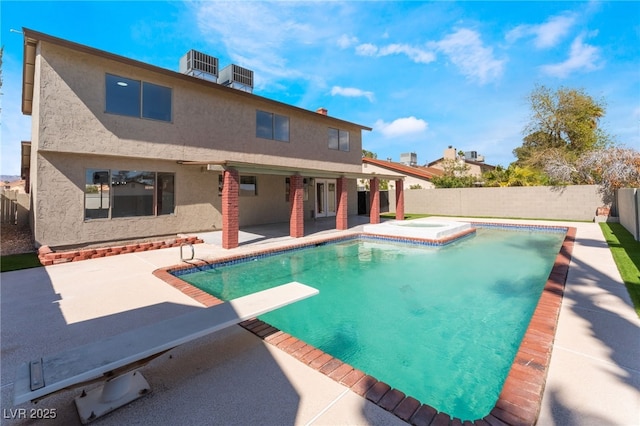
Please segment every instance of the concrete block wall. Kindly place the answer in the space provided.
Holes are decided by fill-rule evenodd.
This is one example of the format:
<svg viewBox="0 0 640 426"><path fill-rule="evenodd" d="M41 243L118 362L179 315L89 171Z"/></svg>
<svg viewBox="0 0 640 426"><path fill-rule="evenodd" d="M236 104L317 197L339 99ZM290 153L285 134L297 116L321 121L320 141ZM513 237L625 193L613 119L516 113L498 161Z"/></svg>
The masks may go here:
<svg viewBox="0 0 640 426"><path fill-rule="evenodd" d="M604 204L601 196L596 185L576 185L563 187L548 187L544 186L530 187L465 188L439 189L427 189L405 190L405 212L439 215L479 217L497 217L574 220L593 220L596 214L596 209ZM395 211L395 205L391 205L390 210ZM395 199L395 194L390 195L390 199Z"/></svg>
<svg viewBox="0 0 640 426"><path fill-rule="evenodd" d="M635 188L626 188L617 190L617 204L620 223L633 235L636 240L640 241L640 191Z"/></svg>

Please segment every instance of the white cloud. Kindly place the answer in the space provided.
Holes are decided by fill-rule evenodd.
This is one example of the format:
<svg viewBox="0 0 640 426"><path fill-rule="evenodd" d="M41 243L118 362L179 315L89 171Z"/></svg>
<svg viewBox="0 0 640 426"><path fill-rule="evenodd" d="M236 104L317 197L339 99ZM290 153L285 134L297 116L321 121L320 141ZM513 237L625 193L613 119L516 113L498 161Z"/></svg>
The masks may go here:
<svg viewBox="0 0 640 426"><path fill-rule="evenodd" d="M188 3L193 9L200 34L205 40L209 40L215 53L224 48L233 62L255 71L256 86L263 87L274 80L285 78L312 79L309 73L301 70L305 67L298 63L291 64L287 61L298 48L308 53L313 46L324 46L339 39L339 34L345 30L337 25L331 25L329 19L339 5L330 5L322 8L315 3L273 2L205 2Z"/></svg>
<svg viewBox="0 0 640 426"><path fill-rule="evenodd" d="M564 78L576 71L591 71L601 68L600 59L600 49L594 46L583 43L583 35L579 35L572 43L570 50L569 57L563 62L555 64L545 65L541 67L542 71L547 74L555 77Z"/></svg>
<svg viewBox="0 0 640 426"><path fill-rule="evenodd" d="M421 133L425 131L428 127L428 123L422 119L418 119L413 116L403 118L399 118L390 123L387 123L380 119L375 122L374 126L374 130L381 132L386 137L398 137Z"/></svg>
<svg viewBox="0 0 640 426"><path fill-rule="evenodd" d="M455 65L459 68L463 75L476 79L482 84L502 76L505 60L499 60L494 57L492 48L483 46L479 34L475 31L467 29L461 29L451 34L440 41L432 43L438 50L446 54Z"/></svg>
<svg viewBox="0 0 640 426"><path fill-rule="evenodd" d="M365 43L357 46L356 45L355 51L356 49L356 54L363 56L376 56L378 52L378 48L374 45L369 43Z"/></svg>
<svg viewBox="0 0 640 426"><path fill-rule="evenodd" d="M358 38L354 36L350 37L345 34L342 34L337 41L338 46L343 49L349 48L350 47L358 43Z"/></svg>
<svg viewBox="0 0 640 426"><path fill-rule="evenodd" d="M372 103L374 99L374 93L370 91L366 91L356 88L345 88L338 86L334 86L331 90L331 95L334 96L338 95L348 97L366 97Z"/></svg>
<svg viewBox="0 0 640 426"><path fill-rule="evenodd" d="M426 64L435 61L435 56L432 52L405 44L392 44L381 47L368 43L364 44L361 44L356 47L356 54L363 56L371 56L382 57L397 54L404 54L412 61L416 63L422 63Z"/></svg>
<svg viewBox="0 0 640 426"><path fill-rule="evenodd" d="M546 22L538 25L521 25L506 33L506 41L513 42L521 38L533 35L535 47L540 49L553 47L567 35L576 22L576 16L571 14L550 17Z"/></svg>
<svg viewBox="0 0 640 426"><path fill-rule="evenodd" d="M391 44L380 49L378 55L381 56L385 56L395 54L404 54L411 59L414 63L422 63L426 64L435 61L435 56L433 52L427 51L414 47L404 44Z"/></svg>

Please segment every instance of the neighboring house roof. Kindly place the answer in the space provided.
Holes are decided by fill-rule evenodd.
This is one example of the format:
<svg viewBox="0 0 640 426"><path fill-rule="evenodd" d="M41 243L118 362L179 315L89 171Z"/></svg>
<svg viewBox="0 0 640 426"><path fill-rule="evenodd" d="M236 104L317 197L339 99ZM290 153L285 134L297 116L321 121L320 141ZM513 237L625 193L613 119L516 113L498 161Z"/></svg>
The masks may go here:
<svg viewBox="0 0 640 426"><path fill-rule="evenodd" d="M435 176L441 176L444 171L437 169L428 167L416 166L410 166L400 163L366 157L361 158L363 162L381 167L391 171L401 173L405 175L428 180Z"/></svg>
<svg viewBox="0 0 640 426"><path fill-rule="evenodd" d="M42 41L84 53L97 56L157 73L209 87L227 93L231 93L240 98L258 100L312 115L317 119L319 117L337 123L344 123L357 126L364 130L370 131L373 129L366 126L332 117L312 111L232 88L210 81L202 79L128 58L84 45L59 38L29 29L23 27L24 42L23 76L22 95L22 113L30 115L32 111L32 106L35 77L35 63L37 42ZM177 64L179 58L175 58Z"/></svg>
<svg viewBox="0 0 640 426"><path fill-rule="evenodd" d="M465 163L482 167L490 168L491 169L495 169L496 166L491 165L483 162L474 161L465 159ZM430 167L441 162L445 160L445 159L446 158L442 157L438 159L431 162L426 165Z"/></svg>
<svg viewBox="0 0 640 426"><path fill-rule="evenodd" d="M5 190L9 190L16 191L22 193L26 192L25 191L25 180L18 180L10 182L6 183L3 183L3 187Z"/></svg>

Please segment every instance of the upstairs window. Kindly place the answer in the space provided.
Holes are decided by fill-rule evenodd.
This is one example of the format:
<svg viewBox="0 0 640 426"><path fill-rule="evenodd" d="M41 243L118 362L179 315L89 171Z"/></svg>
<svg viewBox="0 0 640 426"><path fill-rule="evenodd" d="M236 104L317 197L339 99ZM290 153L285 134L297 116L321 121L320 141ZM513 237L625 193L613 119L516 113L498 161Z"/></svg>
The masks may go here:
<svg viewBox="0 0 640 426"><path fill-rule="evenodd" d="M140 94L141 88L140 81L133 80L108 74L106 76L106 112L116 114L136 117L140 117Z"/></svg>
<svg viewBox="0 0 640 426"><path fill-rule="evenodd" d="M146 82L142 82L142 117L152 119L164 121L171 121L172 105L172 91L170 88Z"/></svg>
<svg viewBox="0 0 640 426"><path fill-rule="evenodd" d="M285 142L289 142L289 117L258 110L256 112L256 137L281 141Z"/></svg>
<svg viewBox="0 0 640 426"><path fill-rule="evenodd" d="M348 152L350 150L349 135L348 131L330 128L328 130L328 148L330 149L344 151Z"/></svg>
<svg viewBox="0 0 640 426"><path fill-rule="evenodd" d="M106 100L105 111L109 113L141 118L145 118L163 121L171 122L172 110L172 89L151 83L126 78L110 74L106 74L105 80L106 84Z"/></svg>

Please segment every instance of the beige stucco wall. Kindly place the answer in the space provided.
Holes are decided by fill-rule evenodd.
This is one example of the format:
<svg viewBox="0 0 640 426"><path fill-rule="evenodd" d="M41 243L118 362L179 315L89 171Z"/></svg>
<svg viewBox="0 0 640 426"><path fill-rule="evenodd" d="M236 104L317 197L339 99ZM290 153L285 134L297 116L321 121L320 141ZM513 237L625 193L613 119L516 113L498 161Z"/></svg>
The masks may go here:
<svg viewBox="0 0 640 426"><path fill-rule="evenodd" d="M231 160L275 165L311 168L333 171L361 172L361 127L322 115L270 102L262 98L195 79L176 78L112 60L41 42L41 56L38 60L41 84L34 95L40 102L36 129L40 136L39 149L43 150L163 159L216 161ZM173 88L173 122L164 122L105 113L105 72ZM290 120L290 143L256 138L256 109L288 116ZM350 152L328 149L328 127L347 129L350 135Z"/></svg>
<svg viewBox="0 0 640 426"><path fill-rule="evenodd" d="M417 190L405 191L405 212L455 216L529 218L546 219L593 220L596 213L597 207L604 205L596 185L582 185L580 186L554 187L524 187L468 188ZM395 200L395 194L390 194L390 199ZM395 205L390 208L395 212Z"/></svg>
<svg viewBox="0 0 640 426"><path fill-rule="evenodd" d="M38 159L37 185L39 189L39 195L36 201L37 205L32 205L37 226L34 230L34 237L37 245L61 246L95 242L122 240L213 229L221 226L220 211L220 201L217 196L217 176L210 172L202 172L200 167L179 166L176 162L153 160L116 158L103 156L75 155L56 153L42 153ZM175 215L171 215L84 220L85 175L86 169L102 169L143 170L175 173Z"/></svg>
<svg viewBox="0 0 640 426"><path fill-rule="evenodd" d="M32 107L31 126L30 175L29 184L29 192L31 199L30 204L31 208L29 212L29 222L32 232L37 232L40 225L35 221L35 210L34 206L37 205L38 197L38 186L36 178L35 180L37 169L37 160L38 156L37 152L39 147L40 111L40 68L41 56L39 55L40 49L40 45L36 45L36 49L37 55L35 59L36 63L34 75L34 86Z"/></svg>
<svg viewBox="0 0 640 426"><path fill-rule="evenodd" d="M42 153L38 156L36 185L40 192L36 206L31 205L37 227L33 229L36 244L57 247L159 236L222 229L221 207L221 198L218 194L218 172L206 171L205 167L180 165L173 161L139 159L118 157L61 153ZM175 215L169 215L85 220L84 214L86 169L99 169L140 170L175 173ZM258 196L243 196L239 198L240 226L285 222L289 220L290 207L285 198L285 176L273 175L256 175ZM348 212L352 215L357 214L356 181L348 180ZM314 185L310 184L308 201L304 203L305 218L311 218L311 212L315 207L315 196Z"/></svg>

